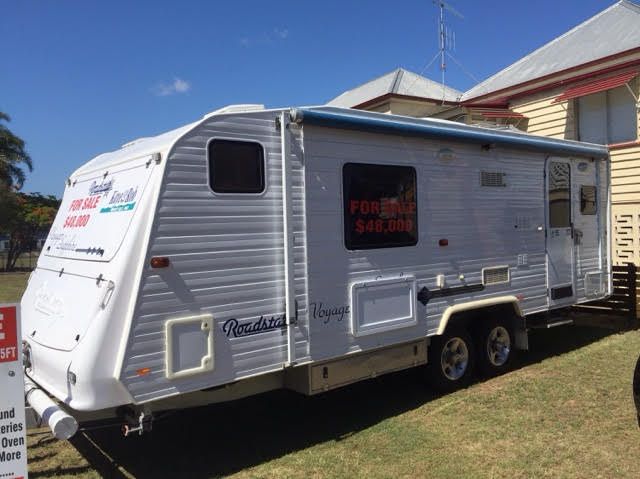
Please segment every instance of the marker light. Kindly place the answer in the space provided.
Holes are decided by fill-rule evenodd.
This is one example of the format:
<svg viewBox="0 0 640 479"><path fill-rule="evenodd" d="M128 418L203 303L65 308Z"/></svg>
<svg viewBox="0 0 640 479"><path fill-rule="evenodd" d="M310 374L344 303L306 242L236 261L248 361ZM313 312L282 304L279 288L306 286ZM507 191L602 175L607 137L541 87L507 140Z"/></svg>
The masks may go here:
<svg viewBox="0 0 640 479"><path fill-rule="evenodd" d="M168 257L152 257L150 261L150 264L152 268L165 268L169 266L170 265L170 261Z"/></svg>
<svg viewBox="0 0 640 479"><path fill-rule="evenodd" d="M450 243L448 243L448 239L440 239L438 243L440 247L445 246L446 246Z"/></svg>
<svg viewBox="0 0 640 479"><path fill-rule="evenodd" d="M136 372L138 376L143 376L148 374L151 372L151 368L147 367L139 369Z"/></svg>

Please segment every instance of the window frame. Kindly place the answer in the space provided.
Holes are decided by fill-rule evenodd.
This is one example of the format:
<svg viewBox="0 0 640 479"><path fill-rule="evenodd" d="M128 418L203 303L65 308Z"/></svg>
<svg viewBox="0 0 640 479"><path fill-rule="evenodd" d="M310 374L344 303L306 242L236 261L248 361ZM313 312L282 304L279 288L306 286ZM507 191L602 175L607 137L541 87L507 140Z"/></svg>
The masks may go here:
<svg viewBox="0 0 640 479"><path fill-rule="evenodd" d="M582 184L580 186L580 211L581 215L586 216L594 216L598 214L598 208L599 204L598 199L598 185ZM585 203L583 193L583 188L593 188L594 190L593 212L585 212Z"/></svg>
<svg viewBox="0 0 640 479"><path fill-rule="evenodd" d="M602 109L602 121L604 128L604 145L613 145L621 143L634 142L640 141L640 135L638 132L639 126L639 113L636 107L635 115L633 115L635 127L635 137L627 140L615 141L611 141L612 131L610 127L610 96L612 91L619 89L624 89L631 99L631 103L636 104L636 101L629 88L633 89L630 83L634 83L635 79L633 79L628 83L618 87L608 89L603 91L581 96L573 99L575 113L574 115L576 127L575 135L579 141L594 142L593 140L582 138L581 129L580 113L581 107L581 100L587 97L594 95L602 94L604 98L604 103Z"/></svg>
<svg viewBox="0 0 640 479"><path fill-rule="evenodd" d="M348 253L355 253L361 251L369 251L383 249L396 248L415 247L419 242L420 238L419 225L418 176L418 169L413 165L408 164L386 163L376 163L351 161L347 161L341 164L340 187L340 208L342 235L342 246ZM413 171L413 175L415 190L415 201L416 205L415 216L415 239L413 242L404 244L390 244L378 245L354 246L352 241L348 241L347 216L346 216L348 196L345 187L345 169L350 165L380 167L390 167L409 168Z"/></svg>
<svg viewBox="0 0 640 479"><path fill-rule="evenodd" d="M254 139L250 139L234 137L215 136L208 139L206 145L206 176L207 186L212 194L222 196L246 196L257 197L265 195L267 191L267 151L263 142ZM245 143L258 144L262 153L261 163L262 181L262 190L258 192L224 192L214 190L211 181L211 167L212 165L210 151L210 145L215 141L221 141Z"/></svg>
<svg viewBox="0 0 640 479"><path fill-rule="evenodd" d="M549 164L549 170L551 169L551 164L555 163L563 165L568 168L568 184L566 188L568 200L560 199L551 200L551 171L547 172L546 199L546 207L548 218L548 225L549 229L558 229L569 228L572 226L574 219L573 207L574 209L572 194L573 182L572 165L570 162L555 160L551 160ZM552 212L552 204L559 201L568 201L568 204L566 208L567 218L568 220L566 224L559 225L552 223L556 219Z"/></svg>

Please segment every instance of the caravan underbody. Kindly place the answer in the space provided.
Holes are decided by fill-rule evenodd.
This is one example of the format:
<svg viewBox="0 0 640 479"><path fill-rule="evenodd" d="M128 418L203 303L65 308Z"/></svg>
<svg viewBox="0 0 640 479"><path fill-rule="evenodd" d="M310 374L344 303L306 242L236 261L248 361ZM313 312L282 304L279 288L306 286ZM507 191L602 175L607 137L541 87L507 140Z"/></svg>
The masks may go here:
<svg viewBox="0 0 640 479"><path fill-rule="evenodd" d="M515 347L526 348L527 317L607 296L611 290L609 231L608 153L604 147L430 120L421 120L328 108L220 113L154 139L142 141L96 158L71 175L59 213L22 302L29 377L78 414L101 414L124 406L149 411L227 400L283 386L310 395L384 373L425 364L434 384L446 390L467 383L475 367L491 375L507 368Z"/></svg>

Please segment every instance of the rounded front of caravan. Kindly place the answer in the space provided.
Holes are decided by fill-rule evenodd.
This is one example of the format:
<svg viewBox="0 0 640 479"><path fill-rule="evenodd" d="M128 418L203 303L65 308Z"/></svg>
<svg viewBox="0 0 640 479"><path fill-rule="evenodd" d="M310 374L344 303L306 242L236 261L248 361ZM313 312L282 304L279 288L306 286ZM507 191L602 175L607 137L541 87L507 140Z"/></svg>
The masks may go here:
<svg viewBox="0 0 640 479"><path fill-rule="evenodd" d="M443 346L441 357L441 365L443 374L450 380L454 381L460 379L466 372L469 362L469 350L464 340L458 337L453 337Z"/></svg>
<svg viewBox="0 0 640 479"><path fill-rule="evenodd" d="M505 327L501 326L497 326L491 330L487 338L486 348L489 360L493 366L497 366L498 367L503 365L508 361L511 350L511 342L509 333Z"/></svg>

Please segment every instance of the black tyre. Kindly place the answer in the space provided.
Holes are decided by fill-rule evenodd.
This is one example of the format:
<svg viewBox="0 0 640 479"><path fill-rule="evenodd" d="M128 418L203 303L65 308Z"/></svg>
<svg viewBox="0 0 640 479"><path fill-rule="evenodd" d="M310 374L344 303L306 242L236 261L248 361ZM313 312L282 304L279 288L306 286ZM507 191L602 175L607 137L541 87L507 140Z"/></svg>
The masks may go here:
<svg viewBox="0 0 640 479"><path fill-rule="evenodd" d="M638 420L638 424L640 428L640 356L636 363L633 379L633 386L632 384L634 402L636 410Z"/></svg>
<svg viewBox="0 0 640 479"><path fill-rule="evenodd" d="M476 335L476 347L478 359L478 367L481 373L486 376L493 376L501 374L509 370L513 360L515 346L513 330L508 320L490 319L480 321Z"/></svg>
<svg viewBox="0 0 640 479"><path fill-rule="evenodd" d="M472 379L475 362L475 356L474 345L468 332L462 328L450 328L443 335L434 337L429 345L427 371L429 381L433 388L441 392L451 392L460 388L468 386Z"/></svg>

